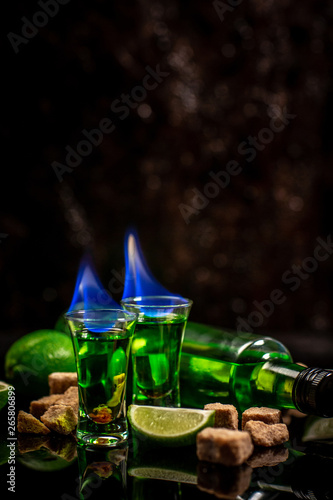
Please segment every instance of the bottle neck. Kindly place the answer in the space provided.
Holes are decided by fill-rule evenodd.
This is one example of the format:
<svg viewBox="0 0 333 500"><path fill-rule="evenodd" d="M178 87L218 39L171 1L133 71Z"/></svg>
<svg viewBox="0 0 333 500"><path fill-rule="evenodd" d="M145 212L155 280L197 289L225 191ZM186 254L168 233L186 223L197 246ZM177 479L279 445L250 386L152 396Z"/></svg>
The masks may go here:
<svg viewBox="0 0 333 500"><path fill-rule="evenodd" d="M292 396L295 383L299 375L305 368L297 364L275 358L268 361L250 365L252 369L250 376L251 381L250 386L251 389L248 395L247 406L266 406L276 408L289 408L291 409L296 407ZM255 402L253 405L251 401Z"/></svg>
<svg viewBox="0 0 333 500"><path fill-rule="evenodd" d="M296 408L303 413L317 415L323 417L333 417L333 370L329 370L318 368L307 368L299 373L294 384L292 397Z"/></svg>

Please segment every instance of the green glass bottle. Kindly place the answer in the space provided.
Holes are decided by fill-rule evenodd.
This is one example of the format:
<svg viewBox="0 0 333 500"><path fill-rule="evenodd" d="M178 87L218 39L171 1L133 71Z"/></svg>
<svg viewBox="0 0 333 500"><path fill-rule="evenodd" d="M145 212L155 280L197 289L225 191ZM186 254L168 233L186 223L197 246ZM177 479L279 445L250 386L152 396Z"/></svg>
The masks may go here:
<svg viewBox="0 0 333 500"><path fill-rule="evenodd" d="M270 337L260 336L252 333L223 330L192 322L188 322L183 343L180 366L180 383L181 405L185 407L202 408L205 404L217 402L232 404L240 411L252 406L264 406L285 409L297 409L304 413L326 417L333 416L333 371L319 368L306 368L293 362L290 352L282 343Z"/></svg>

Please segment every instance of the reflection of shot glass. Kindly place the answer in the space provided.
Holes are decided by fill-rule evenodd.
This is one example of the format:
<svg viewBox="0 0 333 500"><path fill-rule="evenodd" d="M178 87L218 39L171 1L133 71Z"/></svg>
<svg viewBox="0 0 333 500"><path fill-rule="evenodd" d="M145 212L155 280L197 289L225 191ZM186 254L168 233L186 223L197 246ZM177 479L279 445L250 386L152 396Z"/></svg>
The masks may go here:
<svg viewBox="0 0 333 500"><path fill-rule="evenodd" d="M89 447L78 446L77 453L79 473L79 496L80 500L85 500L89 498L93 500L110 497L111 492L113 497L118 500L127 500L127 469L128 447L125 443L116 447L108 448L89 449Z"/></svg>
<svg viewBox="0 0 333 500"><path fill-rule="evenodd" d="M160 406L180 406L179 392L179 371L180 355L186 323L192 304L191 300L179 297L167 296L145 296L122 299L121 304L127 310L137 314L137 320L132 345L133 393L133 403Z"/></svg>
<svg viewBox="0 0 333 500"><path fill-rule="evenodd" d="M135 325L136 315L120 309L100 310L85 310L69 312L65 315L71 331L78 375L79 403L79 420L77 428L77 436L79 443L94 445L114 446L127 439L127 426L125 400L127 372L131 341Z"/></svg>

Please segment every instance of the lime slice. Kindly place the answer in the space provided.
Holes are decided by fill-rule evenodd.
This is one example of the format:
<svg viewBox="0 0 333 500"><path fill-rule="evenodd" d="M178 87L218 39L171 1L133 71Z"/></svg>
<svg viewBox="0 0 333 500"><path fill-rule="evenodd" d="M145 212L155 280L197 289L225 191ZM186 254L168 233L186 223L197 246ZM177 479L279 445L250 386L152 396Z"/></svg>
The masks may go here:
<svg viewBox="0 0 333 500"><path fill-rule="evenodd" d="M182 408L177 408L157 407L141 405L130 405L128 411L128 418L133 430L147 439L166 446L185 446L195 444L196 440L196 436L199 431L206 427L214 425L215 410L205 410Z"/></svg>
<svg viewBox="0 0 333 500"><path fill-rule="evenodd" d="M307 442L312 441L333 439L333 418L310 417L307 422L304 429L304 433L302 439L303 442Z"/></svg>
<svg viewBox="0 0 333 500"><path fill-rule="evenodd" d="M8 389L9 385L6 383L2 381L0 381L0 410L7 404L8 398Z"/></svg>
<svg viewBox="0 0 333 500"><path fill-rule="evenodd" d="M192 484L197 484L197 478L196 474L191 474L177 470L156 468L152 467L134 467L129 469L128 474L134 477L146 479L156 479L177 482Z"/></svg>

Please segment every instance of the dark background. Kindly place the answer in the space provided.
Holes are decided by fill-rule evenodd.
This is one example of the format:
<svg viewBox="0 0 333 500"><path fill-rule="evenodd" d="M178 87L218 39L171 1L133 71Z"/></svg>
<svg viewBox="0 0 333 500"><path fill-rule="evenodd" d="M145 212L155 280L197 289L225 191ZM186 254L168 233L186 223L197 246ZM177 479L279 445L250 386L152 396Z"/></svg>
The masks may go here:
<svg viewBox="0 0 333 500"><path fill-rule="evenodd" d="M292 345L306 339L316 362L332 361L332 315L333 256L321 263L293 292L281 282L284 273L313 255L318 236L326 240L332 232L332 156L331 123L332 105L333 7L330 1L307 0L302 2L252 0L220 2L220 17L212 1L69 1L33 35L14 50L7 33L22 35L23 17L31 21L41 8L36 1L6 3L2 39L2 140L0 246L1 320L2 347L7 346L16 338L35 329L53 327L57 319L70 305L81 255L86 247L91 245L100 279L118 301L121 297L124 261L123 240L128 225L136 226L147 261L155 277L169 290L194 299L191 320L235 328L239 316L246 319L256 308L253 302L267 300L274 289L281 289L287 298L255 330L277 334ZM103 118L110 118L116 127L73 171L64 173L60 183L51 164L55 161L65 164L66 146L75 149L84 136L81 131L95 129ZM194 188L203 193L212 172L221 172L231 160L238 161L243 171L185 223L179 204L193 205ZM122 119L109 108L113 102L142 83L148 67L158 67L169 75ZM271 112L297 115L257 153L252 161L238 151L240 144L269 126ZM223 14L221 5L230 6Z"/></svg>

